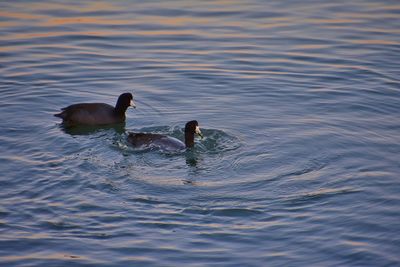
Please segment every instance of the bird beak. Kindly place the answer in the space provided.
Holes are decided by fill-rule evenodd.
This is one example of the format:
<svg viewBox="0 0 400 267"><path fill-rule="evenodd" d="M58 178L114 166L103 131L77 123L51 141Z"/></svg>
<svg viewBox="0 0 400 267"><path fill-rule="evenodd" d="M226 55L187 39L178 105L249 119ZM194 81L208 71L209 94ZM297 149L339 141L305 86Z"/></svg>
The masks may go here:
<svg viewBox="0 0 400 267"><path fill-rule="evenodd" d="M133 100L133 98L130 102L130 106L134 108L136 108L136 106Z"/></svg>
<svg viewBox="0 0 400 267"><path fill-rule="evenodd" d="M201 132L199 127L197 126L196 125L195 132L196 134L200 136L201 139L203 139L203 134Z"/></svg>

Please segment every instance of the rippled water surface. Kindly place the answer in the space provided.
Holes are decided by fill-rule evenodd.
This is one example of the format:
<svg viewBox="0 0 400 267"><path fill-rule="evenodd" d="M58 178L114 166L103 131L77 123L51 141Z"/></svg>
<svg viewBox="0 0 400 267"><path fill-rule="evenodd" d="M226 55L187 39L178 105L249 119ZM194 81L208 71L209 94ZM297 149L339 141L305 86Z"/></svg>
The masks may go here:
<svg viewBox="0 0 400 267"><path fill-rule="evenodd" d="M1 1L0 10L0 266L400 266L400 63L400 5L398 1L252 1ZM99 128L89 127L65 129L53 115L69 104L83 102L101 102L113 104L122 92L133 92L138 109L128 109L126 124ZM182 140L184 123L197 119L205 136L192 150L176 153L134 149L125 141L128 131L144 131L168 134Z"/></svg>

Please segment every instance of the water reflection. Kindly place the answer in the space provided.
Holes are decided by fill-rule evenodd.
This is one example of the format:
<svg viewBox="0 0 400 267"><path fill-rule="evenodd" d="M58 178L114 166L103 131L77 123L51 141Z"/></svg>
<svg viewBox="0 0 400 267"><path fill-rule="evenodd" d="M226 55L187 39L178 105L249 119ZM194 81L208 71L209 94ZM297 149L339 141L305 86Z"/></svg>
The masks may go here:
<svg viewBox="0 0 400 267"><path fill-rule="evenodd" d="M196 167L199 161L199 156L196 152L195 149L187 149L185 152L185 157L187 166L192 167Z"/></svg>
<svg viewBox="0 0 400 267"><path fill-rule="evenodd" d="M125 122L117 124L100 126L93 126L85 125L69 127L64 125L65 124L60 124L60 128L64 133L72 135L90 135L96 133L100 131L113 130L118 134L122 134L125 133Z"/></svg>

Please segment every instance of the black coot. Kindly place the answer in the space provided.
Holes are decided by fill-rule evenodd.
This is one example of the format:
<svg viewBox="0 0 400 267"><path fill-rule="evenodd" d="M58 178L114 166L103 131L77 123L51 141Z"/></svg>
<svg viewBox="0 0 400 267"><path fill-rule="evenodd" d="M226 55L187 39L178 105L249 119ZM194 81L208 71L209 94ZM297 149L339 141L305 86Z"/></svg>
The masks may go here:
<svg viewBox="0 0 400 267"><path fill-rule="evenodd" d="M63 123L65 126L86 125L100 125L113 124L120 123L125 121L125 112L129 106L136 107L133 101L133 97L131 93L124 93L119 96L115 107L104 103L84 103L74 104L64 108L62 108L62 112L54 115L63 119Z"/></svg>
<svg viewBox="0 0 400 267"><path fill-rule="evenodd" d="M135 147L154 147L166 151L175 151L182 150L186 148L194 147L194 135L196 134L203 138L200 129L196 120L188 122L185 126L185 143L173 137L165 135L160 134L146 133L129 133L127 139L130 144Z"/></svg>

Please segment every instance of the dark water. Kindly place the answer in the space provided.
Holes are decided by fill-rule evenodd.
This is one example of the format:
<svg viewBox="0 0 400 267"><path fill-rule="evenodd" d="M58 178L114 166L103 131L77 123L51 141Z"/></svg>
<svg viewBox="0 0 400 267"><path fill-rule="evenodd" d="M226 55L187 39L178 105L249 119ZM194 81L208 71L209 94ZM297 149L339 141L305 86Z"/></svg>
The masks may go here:
<svg viewBox="0 0 400 267"><path fill-rule="evenodd" d="M0 266L400 266L400 3L395 1L220 1L39 1L1 1L0 7ZM126 126L64 130L53 115L62 107L79 102L102 102L113 104L121 92L134 92L138 108L128 110ZM197 119L205 135L205 140L197 140L194 151L172 154L155 151L138 151L126 145L126 132L143 130L169 134L182 140L184 122Z"/></svg>

